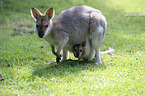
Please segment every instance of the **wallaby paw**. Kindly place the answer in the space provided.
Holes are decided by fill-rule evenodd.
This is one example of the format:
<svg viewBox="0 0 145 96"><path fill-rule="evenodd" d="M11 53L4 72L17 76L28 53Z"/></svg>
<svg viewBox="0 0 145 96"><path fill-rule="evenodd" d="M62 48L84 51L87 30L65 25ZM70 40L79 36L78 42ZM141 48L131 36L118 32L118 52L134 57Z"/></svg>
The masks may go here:
<svg viewBox="0 0 145 96"><path fill-rule="evenodd" d="M61 55L57 55L56 59L57 65L61 60L62 55L60 54Z"/></svg>
<svg viewBox="0 0 145 96"><path fill-rule="evenodd" d="M61 58L59 57L58 58L57 56L56 61L58 64L61 60Z"/></svg>

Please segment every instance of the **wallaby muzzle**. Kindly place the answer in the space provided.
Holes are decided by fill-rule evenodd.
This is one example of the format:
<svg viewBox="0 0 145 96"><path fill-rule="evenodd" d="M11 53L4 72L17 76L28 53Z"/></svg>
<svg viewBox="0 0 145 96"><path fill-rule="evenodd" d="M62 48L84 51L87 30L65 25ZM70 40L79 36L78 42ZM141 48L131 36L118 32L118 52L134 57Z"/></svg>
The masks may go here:
<svg viewBox="0 0 145 96"><path fill-rule="evenodd" d="M38 33L38 36L41 38L43 38L44 34L43 31L40 30Z"/></svg>

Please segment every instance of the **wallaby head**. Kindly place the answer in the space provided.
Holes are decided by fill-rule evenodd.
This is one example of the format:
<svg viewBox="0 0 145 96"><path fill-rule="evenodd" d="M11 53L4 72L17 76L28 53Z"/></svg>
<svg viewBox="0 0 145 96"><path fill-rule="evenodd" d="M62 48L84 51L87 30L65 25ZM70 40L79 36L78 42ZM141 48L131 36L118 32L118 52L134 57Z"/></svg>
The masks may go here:
<svg viewBox="0 0 145 96"><path fill-rule="evenodd" d="M80 41L82 42L78 42L74 44L73 49L74 56L77 58L81 57L82 53L83 55L85 51L85 49L84 49L86 45L86 41Z"/></svg>
<svg viewBox="0 0 145 96"><path fill-rule="evenodd" d="M35 19L36 23L36 24L35 28L36 32L40 38L42 38L46 36L48 34L49 34L52 27L52 19L54 16L54 12L53 8L48 8L43 15L38 9L37 9L33 7L31 9L31 16Z"/></svg>

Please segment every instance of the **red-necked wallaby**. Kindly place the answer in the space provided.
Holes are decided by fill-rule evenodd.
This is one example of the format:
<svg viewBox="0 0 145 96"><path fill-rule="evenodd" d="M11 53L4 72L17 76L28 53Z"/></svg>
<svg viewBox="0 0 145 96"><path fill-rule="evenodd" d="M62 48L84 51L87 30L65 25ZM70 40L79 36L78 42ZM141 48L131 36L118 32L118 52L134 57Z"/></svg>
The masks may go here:
<svg viewBox="0 0 145 96"><path fill-rule="evenodd" d="M73 52L75 57L79 59L77 60L80 61L80 59L88 60L89 59L94 58L95 52L94 50L91 50L90 46L89 42L90 43L89 41L82 41L75 43L72 50L73 50ZM109 50L105 51L102 51L99 53L104 54L108 54L106 53L110 54L115 51L114 49L109 47Z"/></svg>
<svg viewBox="0 0 145 96"><path fill-rule="evenodd" d="M35 28L36 32L40 38L44 38L50 45L52 49L52 53L57 56L56 57L57 62L61 61L60 60L60 52L62 48L63 50L63 58L61 59L66 60L68 57L68 51L69 51L73 52L72 48L74 42L78 42L82 40L87 41L85 40L89 40L90 42L91 49L95 51L96 57L95 62L96 64L101 63L100 51L100 47L103 40L104 39L107 27L107 23L106 19L100 11L91 7L84 5L78 5L73 7L72 7L61 12L57 17L53 19L54 15L54 9L52 8L48 8L43 15L38 9L37 9L33 7L31 9L31 14L33 18L34 18L36 22L36 26ZM57 52L55 52L55 46L57 46L58 47Z"/></svg>

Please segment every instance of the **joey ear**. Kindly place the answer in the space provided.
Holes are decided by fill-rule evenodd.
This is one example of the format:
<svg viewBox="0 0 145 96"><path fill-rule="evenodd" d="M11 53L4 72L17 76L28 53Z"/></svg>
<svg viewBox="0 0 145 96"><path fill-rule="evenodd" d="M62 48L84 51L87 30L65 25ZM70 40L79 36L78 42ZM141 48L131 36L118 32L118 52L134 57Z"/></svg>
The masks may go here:
<svg viewBox="0 0 145 96"><path fill-rule="evenodd" d="M86 45L86 41L82 41L81 44L84 48Z"/></svg>
<svg viewBox="0 0 145 96"><path fill-rule="evenodd" d="M55 12L53 8L49 8L45 11L44 16L45 16L49 19L52 19L54 16Z"/></svg>
<svg viewBox="0 0 145 96"><path fill-rule="evenodd" d="M37 9L33 7L31 9L31 15L35 20L36 21L41 15L42 17L42 13Z"/></svg>

